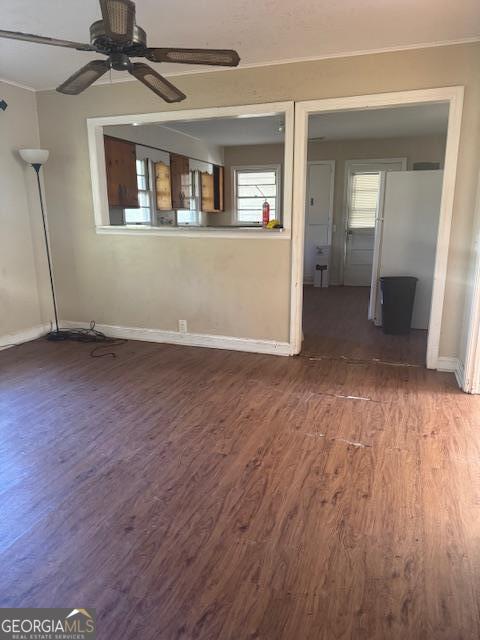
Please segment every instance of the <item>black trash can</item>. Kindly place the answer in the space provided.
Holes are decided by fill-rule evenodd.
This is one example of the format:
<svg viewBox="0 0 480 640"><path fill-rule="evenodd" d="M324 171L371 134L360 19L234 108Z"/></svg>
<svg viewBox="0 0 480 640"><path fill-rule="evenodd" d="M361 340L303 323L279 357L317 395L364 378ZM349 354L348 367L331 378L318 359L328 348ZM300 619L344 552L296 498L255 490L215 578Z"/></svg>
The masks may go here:
<svg viewBox="0 0 480 640"><path fill-rule="evenodd" d="M382 326L384 334L408 334L410 331L417 279L416 277L404 276L398 276L394 277L380 277L381 287Z"/></svg>

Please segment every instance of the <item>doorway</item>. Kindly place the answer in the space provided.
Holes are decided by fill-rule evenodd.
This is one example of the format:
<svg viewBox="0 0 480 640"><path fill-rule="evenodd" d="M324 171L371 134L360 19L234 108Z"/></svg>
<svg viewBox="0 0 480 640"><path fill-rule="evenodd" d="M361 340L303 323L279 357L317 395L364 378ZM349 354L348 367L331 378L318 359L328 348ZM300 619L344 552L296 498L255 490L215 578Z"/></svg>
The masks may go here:
<svg viewBox="0 0 480 640"><path fill-rule="evenodd" d="M312 137L308 125L310 116L316 114L332 116L345 113L353 123L357 119L352 117L367 109L381 123L387 110L407 106L441 105L446 108L446 131L445 151L441 163L444 167L444 178L441 182L431 265L431 293L429 302L426 353L422 358L430 368L437 368L438 351L451 217L462 100L462 88L442 89L309 102L297 104L294 203L294 216L297 222L294 226L293 249L291 329L291 341L294 352L299 353L302 347L302 319L308 315L308 309L304 309L303 285L305 273L300 272L301 265L306 268L303 260L305 213L300 205L307 195L307 160L311 160ZM378 208L375 213L375 230L359 227L363 202L354 210L355 201L346 197L354 187L361 197L363 188L370 186L372 191L381 194L378 204L384 205L386 185L391 181L390 192L394 188L393 171L386 171L384 166L374 171L370 165L367 171L350 171L346 161L355 162L378 158L397 161L402 160L403 153L345 157L342 177L342 167L336 167L335 182L344 182L344 207L340 206L336 197L332 232L331 253L329 261L329 300L325 299L320 305L322 321L329 315L336 330L343 325L346 333L351 332L352 311L347 300L342 299L347 288L354 292L369 324L368 329L383 335L374 325L372 321L375 310L370 303L369 271L373 285L373 269L377 268L377 275L388 275L389 262L385 258L386 245L382 249L382 236L377 234L377 229L383 222ZM411 180L423 180L429 171L442 171L442 166L429 162L426 156L399 173L411 174ZM315 294L306 289L305 302ZM315 143L324 136L316 130ZM407 241L418 250L418 244L414 239ZM344 220L339 226L339 207ZM380 337L380 343L392 336ZM421 169L427 169L420 178ZM337 159L329 152L329 158ZM412 234L411 225L406 226ZM346 124L340 121L340 128Z"/></svg>
<svg viewBox="0 0 480 640"><path fill-rule="evenodd" d="M327 160L323 161L309 161L307 167L307 182L305 206L304 268L304 283L311 283L318 282L321 288L328 286L332 234L334 191L335 161Z"/></svg>

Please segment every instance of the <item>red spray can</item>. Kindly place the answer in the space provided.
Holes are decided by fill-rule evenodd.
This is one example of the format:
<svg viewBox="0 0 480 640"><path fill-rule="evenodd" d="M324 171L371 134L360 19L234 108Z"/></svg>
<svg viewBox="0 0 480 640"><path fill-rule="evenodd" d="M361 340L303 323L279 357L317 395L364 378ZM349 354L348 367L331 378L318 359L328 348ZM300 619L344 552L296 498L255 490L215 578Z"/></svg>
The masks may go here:
<svg viewBox="0 0 480 640"><path fill-rule="evenodd" d="M268 224L270 220L270 206L267 200L263 203L262 212L262 223L265 228Z"/></svg>

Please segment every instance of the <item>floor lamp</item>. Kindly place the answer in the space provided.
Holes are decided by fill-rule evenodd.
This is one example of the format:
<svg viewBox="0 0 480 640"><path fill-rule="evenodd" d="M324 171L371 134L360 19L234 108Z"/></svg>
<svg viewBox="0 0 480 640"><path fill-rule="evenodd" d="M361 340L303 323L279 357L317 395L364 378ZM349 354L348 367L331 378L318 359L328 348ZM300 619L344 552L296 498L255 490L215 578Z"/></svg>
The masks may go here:
<svg viewBox="0 0 480 640"><path fill-rule="evenodd" d="M48 236L42 191L40 177L40 170L42 165L48 160L49 154L49 150L39 149L19 149L19 153L21 157L26 163L31 165L36 174L39 198L42 217L45 245L48 264L50 281L55 320L55 330L50 332L47 337L52 340L64 339L59 328L57 306L54 286L51 257Z"/></svg>

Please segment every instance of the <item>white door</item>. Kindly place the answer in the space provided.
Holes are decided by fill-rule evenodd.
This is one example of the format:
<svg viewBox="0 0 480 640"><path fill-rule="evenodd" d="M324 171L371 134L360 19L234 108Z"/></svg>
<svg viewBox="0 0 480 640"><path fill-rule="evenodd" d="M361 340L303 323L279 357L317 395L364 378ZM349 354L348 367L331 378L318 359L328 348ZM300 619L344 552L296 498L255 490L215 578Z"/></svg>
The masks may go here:
<svg viewBox="0 0 480 640"><path fill-rule="evenodd" d="M406 168L406 159L401 159L385 160L347 161L345 169L346 183L346 234L345 245L343 279L344 285L355 286L371 286L375 239L375 229L378 210L382 172L399 171Z"/></svg>
<svg viewBox="0 0 480 640"><path fill-rule="evenodd" d="M326 264L328 269L324 274L323 281L324 285L328 285L328 271L330 254L333 194L334 162L329 160L322 162L309 162L307 173L306 207L304 257L304 282L309 283L313 281L314 268L317 263Z"/></svg>
<svg viewBox="0 0 480 640"><path fill-rule="evenodd" d="M413 311L412 328L419 329L428 329L434 274L438 226L443 179L443 170L432 171L409 171L387 174L385 182L385 190L383 212L383 228L380 248L379 267L379 276L413 276L418 278ZM380 296L377 296L377 307L376 318L380 318Z"/></svg>

